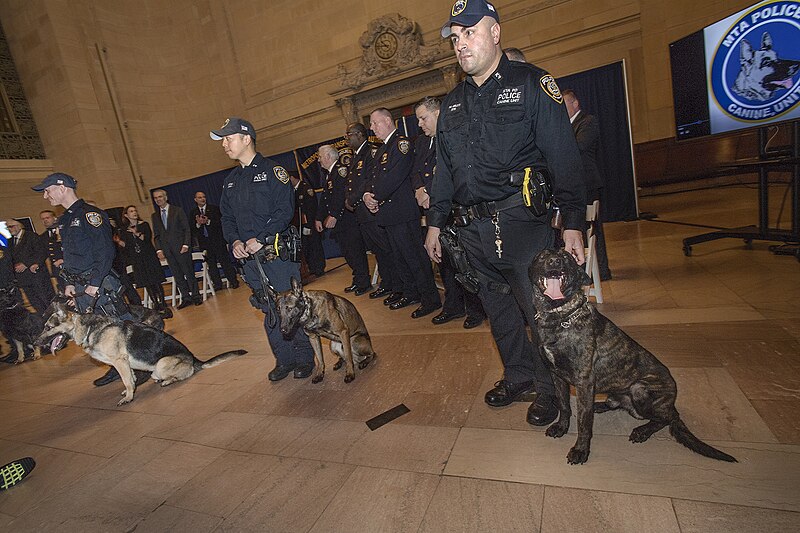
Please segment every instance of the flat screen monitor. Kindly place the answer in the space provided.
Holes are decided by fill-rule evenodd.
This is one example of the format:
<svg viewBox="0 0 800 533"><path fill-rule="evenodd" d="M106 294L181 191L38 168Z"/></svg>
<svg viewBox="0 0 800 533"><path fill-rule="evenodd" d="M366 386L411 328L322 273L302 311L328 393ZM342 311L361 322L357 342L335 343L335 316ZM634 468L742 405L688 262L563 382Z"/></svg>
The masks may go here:
<svg viewBox="0 0 800 533"><path fill-rule="evenodd" d="M771 124L800 118L800 1L781 1L767 0L754 5L671 44L670 49L671 68L677 139L685 139Z"/></svg>

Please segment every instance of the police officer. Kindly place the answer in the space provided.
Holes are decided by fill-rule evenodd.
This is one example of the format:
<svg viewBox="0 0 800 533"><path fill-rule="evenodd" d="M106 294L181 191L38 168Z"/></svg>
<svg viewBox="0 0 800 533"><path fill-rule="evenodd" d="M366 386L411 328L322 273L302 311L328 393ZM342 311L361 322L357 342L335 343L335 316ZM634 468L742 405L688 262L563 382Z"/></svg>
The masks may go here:
<svg viewBox="0 0 800 533"><path fill-rule="evenodd" d="M370 114L371 129L385 143L377 150L372 168L372 179L368 181L367 189L362 198L367 208L375 214L378 225L385 227L396 266L396 271L402 285L403 297L388 307L394 310L418 303L419 307L411 314L412 319L428 315L441 307L441 300L433 278L431 265L420 242L420 212L413 194L410 177L414 156L411 142L397 131L390 112L385 108L378 108Z"/></svg>
<svg viewBox="0 0 800 533"><path fill-rule="evenodd" d="M431 190L434 172L436 167L436 146L435 142L436 124L440 112L441 102L439 98L429 96L424 98L415 105L415 115L424 134L418 136L415 145L415 161L411 176L417 202L426 215L430 205L429 191ZM445 293L442 311L431 319L433 325L440 325L465 316L463 327L469 329L479 326L485 318L485 314L477 296L465 291L456 278L456 273L449 258L445 257L438 265Z"/></svg>
<svg viewBox="0 0 800 533"><path fill-rule="evenodd" d="M294 210L294 192L287 170L256 151L256 133L251 123L240 118L232 117L225 121L221 129L211 131L210 135L213 140L221 140L226 155L240 164L224 180L220 207L225 240L231 244L231 250L235 258L245 260L244 269L245 280L254 292L251 302L265 313L264 325L271 348L276 360L276 366L268 375L269 381L278 381L293 373L294 377L300 379L308 377L313 369L313 351L307 336L302 329L297 329L290 340L282 336L274 302L265 298L266 289L261 280L259 267L256 261L261 261L261 267L276 291L281 292L290 289L292 276L300 281L300 271L298 263L273 257L267 261L262 249L265 245L286 232L292 219Z"/></svg>
<svg viewBox="0 0 800 533"><path fill-rule="evenodd" d="M44 210L40 212L40 219L45 226L45 230L40 236L44 238L48 244L48 257L50 261L52 276L56 278L57 286L62 293L65 287L63 278L60 274L63 261L63 254L60 236L57 223L58 218L53 210Z"/></svg>
<svg viewBox="0 0 800 533"><path fill-rule="evenodd" d="M49 175L39 184L31 188L35 191L43 193L43 197L54 206L61 205L66 209L58 221L63 253L62 275L66 282L64 292L65 296L72 298L79 313L92 312L125 320L134 320L121 296L121 285L118 278L112 271L112 265L116 251L112 238L112 230L108 216L104 211L79 199L76 193L77 181L65 173L54 173ZM121 378L118 372L111 366L106 374L93 382L97 386L103 386ZM137 383L142 383L150 373L135 371Z"/></svg>
<svg viewBox="0 0 800 533"><path fill-rule="evenodd" d="M534 170L549 170L555 200L563 213L565 247L581 264L585 258L581 232L585 217L585 192L581 161L560 92L552 76L535 66L506 59L500 46L499 16L493 5L482 0L465 2L460 0L453 5L450 19L442 26L442 36L451 39L457 59L467 76L443 101L437 128L437 170L433 183L426 248L432 260L441 261L440 231L454 206L467 207L469 224L458 231L460 240L481 282L479 296L490 320L490 326L504 364L504 377L484 397L489 406L508 405L535 388L538 397L528 410L528 423L546 426L558 417L553 382L539 348L528 268L537 253L553 244L549 212L541 213L541 196L534 195L527 201L519 185L520 178ZM528 337L520 307L532 328L533 340Z"/></svg>
<svg viewBox="0 0 800 533"><path fill-rule="evenodd" d="M326 264L321 234L316 231L315 223L318 206L317 199L319 195L314 188L306 179L290 174L290 180L295 190L295 202L298 207L302 236L302 252L309 270L314 276L319 277L324 276Z"/></svg>
<svg viewBox="0 0 800 533"><path fill-rule="evenodd" d="M365 246L355 214L345 208L348 168L339 161L339 151L331 145L321 145L318 150L318 160L323 172L324 182L324 189L316 216L315 229L320 232L330 228L331 234L339 245L347 263L352 270L352 283L343 290L359 297L372 289Z"/></svg>
<svg viewBox="0 0 800 533"><path fill-rule="evenodd" d="M348 209L355 212L365 245L375 256L380 276L380 282L378 288L369 294L369 299L385 298L384 303L390 305L402 297L402 288L395 272L395 267L385 228L378 225L375 217L365 205L362 199L368 177L371 176L374 157L379 147L368 140L368 131L363 124L357 122L349 124L345 135L349 145L354 152L348 170L348 179L346 197Z"/></svg>

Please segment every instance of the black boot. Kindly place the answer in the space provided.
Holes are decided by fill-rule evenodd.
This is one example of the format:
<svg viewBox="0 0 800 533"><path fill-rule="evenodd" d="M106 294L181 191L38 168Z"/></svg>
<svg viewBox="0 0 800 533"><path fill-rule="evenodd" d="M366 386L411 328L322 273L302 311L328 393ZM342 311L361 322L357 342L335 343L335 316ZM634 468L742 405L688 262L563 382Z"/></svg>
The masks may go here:
<svg viewBox="0 0 800 533"><path fill-rule="evenodd" d="M153 298L154 304L156 309L164 319L168 319L173 317L173 314L170 308L165 304L164 297L163 287L160 285L154 285L149 290Z"/></svg>
<svg viewBox="0 0 800 533"><path fill-rule="evenodd" d="M104 386L113 382L117 380L121 379L119 374L116 369L112 366L104 375L93 381L94 385L99 387Z"/></svg>

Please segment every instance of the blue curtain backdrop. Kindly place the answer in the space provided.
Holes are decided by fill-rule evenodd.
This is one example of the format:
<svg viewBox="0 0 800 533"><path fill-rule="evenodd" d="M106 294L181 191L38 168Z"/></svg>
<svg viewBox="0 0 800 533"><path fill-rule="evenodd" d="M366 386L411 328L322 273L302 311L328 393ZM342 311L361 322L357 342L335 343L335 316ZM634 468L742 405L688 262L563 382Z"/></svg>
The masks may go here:
<svg viewBox="0 0 800 533"><path fill-rule="evenodd" d="M623 63L619 62L560 78L556 81L561 91L573 89L581 105L582 112L594 115L598 118L600 129L600 145L598 165L605 178L605 186L601 196L601 211L603 221L635 220L638 216L636 209L636 194L628 119Z"/></svg>

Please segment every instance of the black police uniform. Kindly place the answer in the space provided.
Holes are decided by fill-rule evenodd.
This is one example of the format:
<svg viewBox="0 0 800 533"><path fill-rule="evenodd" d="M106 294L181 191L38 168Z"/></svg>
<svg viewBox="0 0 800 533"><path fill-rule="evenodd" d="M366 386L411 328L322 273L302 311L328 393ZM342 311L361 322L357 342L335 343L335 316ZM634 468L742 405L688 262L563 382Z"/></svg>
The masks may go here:
<svg viewBox="0 0 800 533"><path fill-rule="evenodd" d="M372 173L372 166L379 147L365 140L353 155L349 168L348 180L346 196L350 204L354 209L366 248L372 251L376 258L380 279L379 288L385 291L398 293L402 291L402 287L396 274L394 261L385 228L378 225L375 215L369 211L363 202L363 195L366 189L366 184Z"/></svg>
<svg viewBox="0 0 800 533"><path fill-rule="evenodd" d="M306 180L302 179L295 190L296 203L299 207L302 232L302 251L309 269L312 274L319 276L324 275L326 264L321 233L317 232L314 224L317 214L319 194L315 190Z"/></svg>
<svg viewBox="0 0 800 533"><path fill-rule="evenodd" d="M67 284L75 286L76 296L76 303L80 312L84 312L91 306L94 313L115 317L125 320L133 320L132 316L122 300L112 300L108 294L119 294L121 289L120 281L111 271L116 251L112 238L112 230L108 216L104 211L79 199L70 206L58 220L58 226L61 237L64 263L62 265ZM100 287L97 299L83 293L87 286Z"/></svg>
<svg viewBox="0 0 800 533"><path fill-rule="evenodd" d="M62 276L60 276L61 267L55 265L56 261L63 259L63 254L60 234L56 224L53 227L45 230L41 235L42 238L46 239L47 243L48 258L50 259L52 276L56 278L57 285L62 293L65 286L64 281Z"/></svg>
<svg viewBox="0 0 800 533"><path fill-rule="evenodd" d="M287 171L275 162L258 153L247 167L238 166L225 178L220 205L225 240L232 244L237 240L246 243L252 237L263 243L271 237L286 231L292 219L294 210L294 192ZM279 365L309 364L313 362L313 351L307 336L301 328L296 331L291 339L284 338L280 331L280 321L270 324L269 313L276 313L274 301L259 307L265 314L264 325L272 351ZM261 264L274 289L280 292L291 289L291 278L301 279L298 263L276 259ZM245 282L255 291L263 290L255 258L249 258L244 265Z"/></svg>
<svg viewBox="0 0 800 533"><path fill-rule="evenodd" d="M371 286L369 268L364 241L360 232L356 215L345 208L348 168L344 165L337 161L330 170L324 169L325 183L316 219L322 223L327 216L335 217L337 221L331 232L332 237L337 241L348 265L352 270L352 284L358 289L365 290Z"/></svg>
<svg viewBox="0 0 800 533"><path fill-rule="evenodd" d="M485 278L510 285L513 295L488 290L483 282L479 294L505 367L505 379L513 384L534 380L537 393L554 394L551 376L538 348L539 342L534 326L532 331L535 350L527 334L520 307L530 324L535 324L535 310L532 304L532 287L527 271L535 255L553 242L549 213L537 217L524 205L502 210L494 216L483 216L495 210L490 202L504 200L520 193L520 187L511 185L507 172L520 171L528 167L550 169L555 200L561 208L565 229L581 230L585 223L585 188L580 157L560 92L552 77L537 67L522 62L511 62L503 55L495 72L478 88L470 76L458 85L443 101L437 125L437 169L433 184L431 207L428 216L428 225L441 228L446 224L452 205L472 206L483 214L458 232L471 265Z"/></svg>
<svg viewBox="0 0 800 533"><path fill-rule="evenodd" d="M439 270L444 288L444 300L442 312L448 315L460 315L465 314L475 320L481 319L486 316L478 298L474 295L465 291L462 286L455 278L456 272L448 256L443 250L442 260L439 264ZM420 188L424 188L429 195L432 188L433 177L436 167L436 144L435 139L426 135L418 135L415 144L415 161L411 176L412 186L415 191ZM427 219L428 210L424 210Z"/></svg>

